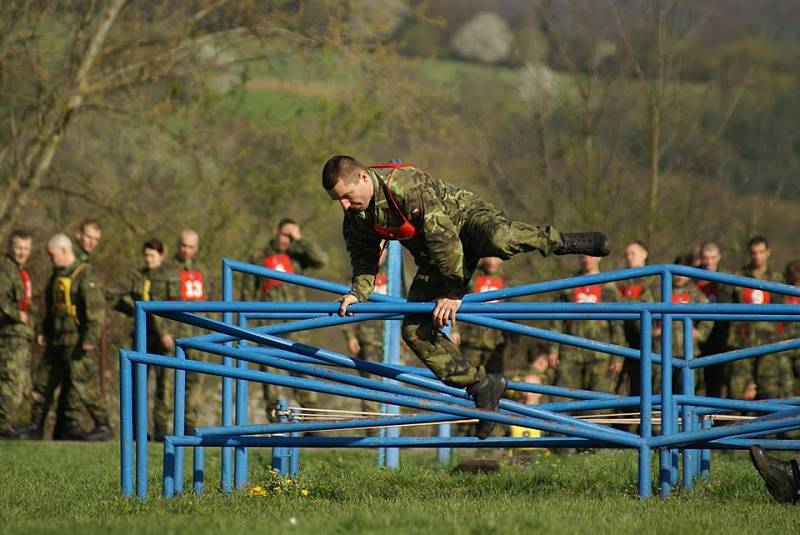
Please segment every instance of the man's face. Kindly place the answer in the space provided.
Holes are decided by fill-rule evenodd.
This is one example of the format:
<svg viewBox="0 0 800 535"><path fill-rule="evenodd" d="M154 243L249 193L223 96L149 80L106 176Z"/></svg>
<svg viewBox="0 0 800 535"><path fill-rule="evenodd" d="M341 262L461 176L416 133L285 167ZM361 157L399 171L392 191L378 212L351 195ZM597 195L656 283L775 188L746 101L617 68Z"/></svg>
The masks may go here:
<svg viewBox="0 0 800 535"><path fill-rule="evenodd" d="M625 257L628 268L636 268L644 266L648 256L646 251L638 244L630 244L625 249Z"/></svg>
<svg viewBox="0 0 800 535"><path fill-rule="evenodd" d="M93 225L88 225L76 233L76 239L83 250L87 253L91 253L98 244L101 238L101 230Z"/></svg>
<svg viewBox="0 0 800 535"><path fill-rule="evenodd" d="M718 267L721 260L721 255L719 249L714 248L703 249L701 256L701 263L702 267L708 270L713 271L718 271Z"/></svg>
<svg viewBox="0 0 800 535"><path fill-rule="evenodd" d="M333 188L327 191L332 200L338 201L344 210L350 210L358 212L366 210L370 203L373 195L373 186L372 181L369 175L366 171L359 171L354 181L343 177L336 183Z"/></svg>
<svg viewBox="0 0 800 535"><path fill-rule="evenodd" d="M179 240L178 249L180 259L185 262L192 260L199 247L199 239L195 234L189 233L182 233Z"/></svg>
<svg viewBox="0 0 800 535"><path fill-rule="evenodd" d="M591 273L597 271L599 267L601 261L601 257L597 257L585 255L581 255L581 265L583 273Z"/></svg>
<svg viewBox="0 0 800 535"><path fill-rule="evenodd" d="M145 248L143 252L143 258L145 266L148 270L153 270L158 268L162 265L163 259L162 255L155 249Z"/></svg>
<svg viewBox="0 0 800 535"><path fill-rule="evenodd" d="M673 286L680 287L682 287L689 283L691 279L689 277L681 276L677 275L673 277Z"/></svg>
<svg viewBox="0 0 800 535"><path fill-rule="evenodd" d="M22 265L26 263L30 256L31 251L32 241L30 238L26 239L15 237L12 241L10 248L11 255L17 264Z"/></svg>
<svg viewBox="0 0 800 535"><path fill-rule="evenodd" d="M71 264L72 256L66 249L59 247L48 247L47 252L52 264L56 268L63 268L67 267Z"/></svg>
<svg viewBox="0 0 800 535"><path fill-rule="evenodd" d="M499 272L502 263L502 259L495 257L486 257L482 259L482 266L488 275L493 275Z"/></svg>
<svg viewBox="0 0 800 535"><path fill-rule="evenodd" d="M756 243L750 247L749 252L750 260L753 267L760 268L766 265L771 253L770 249L763 243Z"/></svg>

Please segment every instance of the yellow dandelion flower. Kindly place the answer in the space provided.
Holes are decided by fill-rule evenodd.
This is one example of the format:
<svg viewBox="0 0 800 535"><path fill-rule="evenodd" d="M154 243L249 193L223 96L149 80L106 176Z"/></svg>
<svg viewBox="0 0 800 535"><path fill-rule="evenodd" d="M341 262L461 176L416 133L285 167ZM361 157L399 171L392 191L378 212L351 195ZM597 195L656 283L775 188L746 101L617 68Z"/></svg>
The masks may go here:
<svg viewBox="0 0 800 535"><path fill-rule="evenodd" d="M265 488L261 486L254 486L256 487L251 487L248 492L249 496L253 496L255 497L262 496L266 496L267 492Z"/></svg>
<svg viewBox="0 0 800 535"><path fill-rule="evenodd" d="M300 494L301 492L301 496L305 497L309 496L310 492L308 489L304 488L305 489L301 489Z"/></svg>
<svg viewBox="0 0 800 535"><path fill-rule="evenodd" d="M286 478L285 480L285 484L287 485L291 485L293 482L291 478Z"/></svg>
<svg viewBox="0 0 800 535"><path fill-rule="evenodd" d="M276 493L280 493L282 490L280 486L275 486L273 489L274 492Z"/></svg>

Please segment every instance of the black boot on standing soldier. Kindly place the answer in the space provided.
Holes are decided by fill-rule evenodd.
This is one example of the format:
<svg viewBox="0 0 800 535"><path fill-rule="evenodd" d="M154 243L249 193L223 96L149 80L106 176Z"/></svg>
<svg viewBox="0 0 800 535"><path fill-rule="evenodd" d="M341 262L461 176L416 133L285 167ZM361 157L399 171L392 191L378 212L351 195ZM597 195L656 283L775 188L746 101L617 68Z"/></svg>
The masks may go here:
<svg viewBox="0 0 800 535"><path fill-rule="evenodd" d="M561 245L552 252L557 255L580 254L597 257L606 257L610 252L610 242L608 238L605 234L598 232L579 232L577 233L561 233Z"/></svg>
<svg viewBox="0 0 800 535"><path fill-rule="evenodd" d="M494 412L498 410L499 402L502 398L507 386L507 379L501 375L495 374L487 374L484 378L470 386L467 389L468 394L473 398L478 409L487 410ZM490 436L496 422L488 420L479 420L476 429L476 437L482 440Z"/></svg>

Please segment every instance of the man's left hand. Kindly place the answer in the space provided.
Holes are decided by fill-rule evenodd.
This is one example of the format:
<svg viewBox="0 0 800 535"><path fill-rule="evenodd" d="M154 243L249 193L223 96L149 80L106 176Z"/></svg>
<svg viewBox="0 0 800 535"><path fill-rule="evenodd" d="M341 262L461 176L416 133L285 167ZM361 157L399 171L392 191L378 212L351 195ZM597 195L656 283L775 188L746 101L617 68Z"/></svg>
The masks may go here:
<svg viewBox="0 0 800 535"><path fill-rule="evenodd" d="M458 299L440 298L436 301L436 305L433 312L433 317L434 323L437 328L441 328L451 323L455 325L456 317L456 312L460 306L462 301Z"/></svg>

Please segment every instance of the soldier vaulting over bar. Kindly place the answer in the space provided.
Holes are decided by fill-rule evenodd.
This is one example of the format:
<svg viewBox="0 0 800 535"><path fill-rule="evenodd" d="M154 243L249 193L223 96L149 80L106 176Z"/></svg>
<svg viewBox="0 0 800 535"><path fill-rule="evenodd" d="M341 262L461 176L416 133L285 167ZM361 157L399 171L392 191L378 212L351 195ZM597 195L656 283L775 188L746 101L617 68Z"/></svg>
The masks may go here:
<svg viewBox="0 0 800 535"><path fill-rule="evenodd" d="M498 374L487 374L482 365L468 362L440 329L456 319L456 313L480 258L494 256L507 259L516 254L537 250L543 255L585 254L593 256L606 256L609 252L606 235L596 232L563 234L551 226L540 227L510 220L501 212L475 194L435 178L421 169L405 164L382 164L366 167L351 157L337 154L328 160L322 169L322 185L332 199L338 201L344 210L343 233L353 269L351 291L340 298L339 315L345 315L350 304L367 300L373 289L381 252L381 240L400 240L414 257L418 268L408 294L408 302L436 301L433 315L408 315L403 322L402 335L407 344L429 369L446 384L466 388L478 408L495 411L506 388L507 379ZM477 427L476 436L482 439L488 437L495 423L482 420Z"/></svg>

